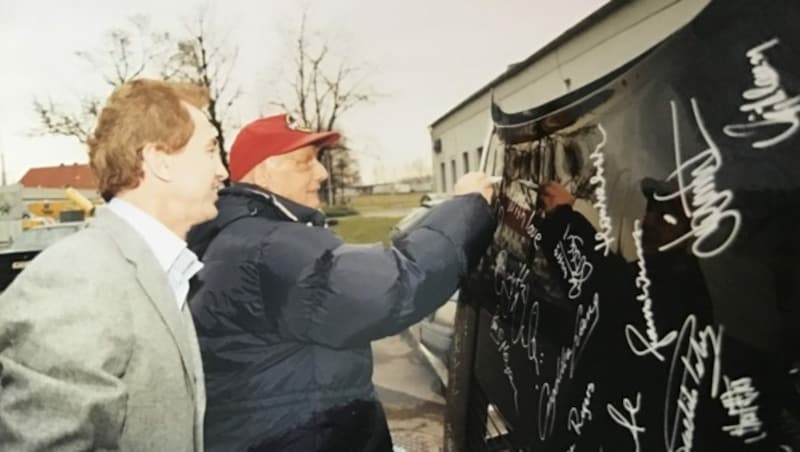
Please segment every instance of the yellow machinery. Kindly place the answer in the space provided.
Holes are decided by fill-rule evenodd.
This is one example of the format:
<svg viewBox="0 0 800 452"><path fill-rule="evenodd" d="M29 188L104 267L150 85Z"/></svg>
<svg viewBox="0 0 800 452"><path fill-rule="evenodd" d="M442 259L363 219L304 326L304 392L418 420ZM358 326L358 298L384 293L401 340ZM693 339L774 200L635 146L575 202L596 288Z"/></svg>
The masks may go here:
<svg viewBox="0 0 800 452"><path fill-rule="evenodd" d="M21 223L22 230L25 230L45 225L56 223L51 217L34 217L32 218L27 218L22 220Z"/></svg>
<svg viewBox="0 0 800 452"><path fill-rule="evenodd" d="M95 205L80 192L70 187L65 190L65 195L66 199L53 201L48 201L32 202L27 204L30 217L22 220L22 230L57 222L72 221L81 221L93 214Z"/></svg>
<svg viewBox="0 0 800 452"><path fill-rule="evenodd" d="M70 187L65 190L66 196L75 204L82 210L87 217L93 215L95 205L78 191L71 187Z"/></svg>

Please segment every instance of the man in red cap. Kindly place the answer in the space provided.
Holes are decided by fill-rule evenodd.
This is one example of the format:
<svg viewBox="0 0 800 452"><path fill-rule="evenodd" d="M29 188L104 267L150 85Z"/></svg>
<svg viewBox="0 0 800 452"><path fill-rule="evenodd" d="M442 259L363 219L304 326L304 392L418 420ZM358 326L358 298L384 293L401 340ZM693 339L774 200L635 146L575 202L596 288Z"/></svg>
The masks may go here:
<svg viewBox="0 0 800 452"><path fill-rule="evenodd" d="M495 228L489 201L492 195L491 181L481 173L466 174L455 186L455 197L434 209L414 230L391 246L348 246L324 225L318 192L328 173L316 158L320 148L333 145L340 136L335 132L313 133L298 128L286 114L256 120L242 129L232 145L229 162L232 185L220 192L217 219L190 232L189 245L205 262L191 306L201 347L207 387L206 450L213 451L319 452L324 451L392 451L392 444L384 413L371 382L372 370L371 341L398 333L437 309L455 291L460 279L482 256Z"/></svg>

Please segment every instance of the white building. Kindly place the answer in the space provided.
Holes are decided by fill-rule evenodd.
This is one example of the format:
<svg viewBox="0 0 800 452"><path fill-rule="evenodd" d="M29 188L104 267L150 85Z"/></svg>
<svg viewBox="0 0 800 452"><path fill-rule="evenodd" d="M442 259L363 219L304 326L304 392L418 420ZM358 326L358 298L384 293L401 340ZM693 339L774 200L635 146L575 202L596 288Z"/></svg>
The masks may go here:
<svg viewBox="0 0 800 452"><path fill-rule="evenodd" d="M649 49L687 23L708 4L710 0L612 0L593 14L523 61L513 65L506 71L447 112L430 126L433 150L434 191L446 192L451 190L456 179L470 170L478 169L484 141L489 128L491 95L506 112L523 110L545 103L583 86L618 68Z"/></svg>

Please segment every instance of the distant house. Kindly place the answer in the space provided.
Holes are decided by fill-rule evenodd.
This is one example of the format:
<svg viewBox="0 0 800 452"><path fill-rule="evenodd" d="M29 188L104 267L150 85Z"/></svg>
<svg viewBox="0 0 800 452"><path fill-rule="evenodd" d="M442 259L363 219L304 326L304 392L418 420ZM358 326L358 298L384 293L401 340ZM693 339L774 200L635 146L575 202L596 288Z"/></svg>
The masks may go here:
<svg viewBox="0 0 800 452"><path fill-rule="evenodd" d="M356 185L345 189L345 196L353 196L375 194L397 194L420 193L425 193L431 191L432 185L432 175L406 178L393 182L388 182L369 184Z"/></svg>
<svg viewBox="0 0 800 452"><path fill-rule="evenodd" d="M402 179L398 182L409 186L411 192L427 193L433 190L433 175L424 175L426 176L411 177Z"/></svg>
<svg viewBox="0 0 800 452"><path fill-rule="evenodd" d="M62 164L58 166L31 168L24 175L19 182L24 188L55 188L62 189L70 187L80 190L97 190L97 181L91 169L88 164L74 164L70 165Z"/></svg>
<svg viewBox="0 0 800 452"><path fill-rule="evenodd" d="M404 184L395 182L360 185L352 187L344 193L348 196L359 195L382 194L388 194L411 193L411 188L408 184Z"/></svg>

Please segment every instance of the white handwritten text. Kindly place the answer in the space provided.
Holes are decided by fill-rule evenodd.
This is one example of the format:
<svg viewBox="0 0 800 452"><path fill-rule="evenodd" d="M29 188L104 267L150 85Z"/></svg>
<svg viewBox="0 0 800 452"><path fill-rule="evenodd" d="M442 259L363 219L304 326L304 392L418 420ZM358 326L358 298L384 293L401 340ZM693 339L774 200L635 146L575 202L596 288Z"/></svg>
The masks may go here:
<svg viewBox="0 0 800 452"><path fill-rule="evenodd" d="M735 198L730 190L717 191L715 177L722 164L721 152L716 146L706 128L695 99L690 99L697 125L706 142L708 148L686 161L682 160L681 143L675 102L671 101L676 169L667 179L677 179L678 187L677 192L664 196L657 194L653 195L656 200L663 201L680 198L686 217L690 219L690 231L671 242L659 247L661 251L671 249L693 237L697 238L691 247L695 255L702 258L713 257L724 251L734 240L740 227L741 217L737 210L727 208ZM708 244L711 238L725 221L729 226L727 236L721 244ZM684 173L690 170L691 181L687 181ZM689 190L693 196L690 204L687 198Z"/></svg>
<svg viewBox="0 0 800 452"><path fill-rule="evenodd" d="M649 291L651 280L647 275L646 264L643 253L642 242L642 232L638 219L634 223L633 237L638 259L639 272L635 281L637 287L642 292L635 298L642 303L642 311L646 325L646 338L632 324L627 324L625 328L626 340L633 353L638 356L643 356L651 354L663 362L664 358L659 350L673 342L677 335L675 331L671 331L660 339L655 325L652 309L652 301Z"/></svg>
<svg viewBox="0 0 800 452"><path fill-rule="evenodd" d="M757 131L782 125L786 126L781 133L773 137L753 142L752 147L758 149L766 148L780 143L788 139L796 133L800 127L800 96L790 97L782 87L779 73L769 62L764 54L768 50L778 45L779 41L776 37L749 50L746 55L752 67L753 81L754 86L744 91L742 97L747 102L740 107L740 111L748 115L748 123L728 125L723 130L729 136L737 138L753 136Z"/></svg>

